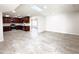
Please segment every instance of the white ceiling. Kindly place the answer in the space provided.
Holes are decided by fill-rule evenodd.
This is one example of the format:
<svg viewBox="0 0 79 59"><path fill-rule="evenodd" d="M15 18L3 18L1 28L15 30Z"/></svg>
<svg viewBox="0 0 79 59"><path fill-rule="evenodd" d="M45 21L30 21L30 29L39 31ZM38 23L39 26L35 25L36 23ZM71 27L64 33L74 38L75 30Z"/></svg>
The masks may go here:
<svg viewBox="0 0 79 59"><path fill-rule="evenodd" d="M19 6L19 4L0 4L0 12L11 11L17 9L15 8Z"/></svg>
<svg viewBox="0 0 79 59"><path fill-rule="evenodd" d="M36 16L40 15L44 16L58 13L64 13L75 12L79 12L79 4L37 4L35 5L42 9L42 11L37 11L31 8L33 5L31 4L24 4L16 5L18 4L14 5L15 4L11 5L7 5L3 4L5 5L0 5L0 11L3 11L4 12L3 15L9 14L11 16L30 16L28 15L32 16ZM16 10L16 13L12 13L12 10ZM5 12L4 13L5 10L10 10ZM46 8L43 7L48 7Z"/></svg>

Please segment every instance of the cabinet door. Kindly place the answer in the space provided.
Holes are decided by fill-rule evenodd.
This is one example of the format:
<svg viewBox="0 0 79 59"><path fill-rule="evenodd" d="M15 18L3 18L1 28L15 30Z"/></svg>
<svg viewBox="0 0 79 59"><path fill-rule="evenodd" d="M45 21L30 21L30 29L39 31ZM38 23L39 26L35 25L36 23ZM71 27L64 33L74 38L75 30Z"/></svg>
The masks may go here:
<svg viewBox="0 0 79 59"><path fill-rule="evenodd" d="M22 30L23 28L23 26L16 26L16 30Z"/></svg>
<svg viewBox="0 0 79 59"><path fill-rule="evenodd" d="M23 19L21 18L19 18L19 23L23 23Z"/></svg>
<svg viewBox="0 0 79 59"><path fill-rule="evenodd" d="M23 23L29 23L30 22L30 18L28 17L24 17L23 19Z"/></svg>
<svg viewBox="0 0 79 59"><path fill-rule="evenodd" d="M14 18L13 21L13 23L19 23L19 19L18 18Z"/></svg>
<svg viewBox="0 0 79 59"><path fill-rule="evenodd" d="M3 17L3 23L11 23L11 18L9 17Z"/></svg>
<svg viewBox="0 0 79 59"><path fill-rule="evenodd" d="M20 18L14 18L14 23L23 23L23 20Z"/></svg>
<svg viewBox="0 0 79 59"><path fill-rule="evenodd" d="M30 26L23 26L23 30L26 31L30 31Z"/></svg>
<svg viewBox="0 0 79 59"><path fill-rule="evenodd" d="M9 26L4 26L3 29L4 33L6 31L11 31L11 27Z"/></svg>

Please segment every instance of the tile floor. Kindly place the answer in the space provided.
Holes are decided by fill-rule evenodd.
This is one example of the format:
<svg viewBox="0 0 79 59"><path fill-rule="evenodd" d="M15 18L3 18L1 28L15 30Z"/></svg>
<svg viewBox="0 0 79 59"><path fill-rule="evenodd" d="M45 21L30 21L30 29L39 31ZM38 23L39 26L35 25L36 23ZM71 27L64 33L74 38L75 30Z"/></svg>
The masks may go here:
<svg viewBox="0 0 79 59"><path fill-rule="evenodd" d="M44 32L40 33L35 37L34 38L35 34L36 33L32 33L31 35L31 32L27 32L19 30L12 30L14 31L4 32L4 37L5 41L4 42L0 42L0 53L3 54L75 54L79 53L79 36L76 35L64 34L52 32Z"/></svg>

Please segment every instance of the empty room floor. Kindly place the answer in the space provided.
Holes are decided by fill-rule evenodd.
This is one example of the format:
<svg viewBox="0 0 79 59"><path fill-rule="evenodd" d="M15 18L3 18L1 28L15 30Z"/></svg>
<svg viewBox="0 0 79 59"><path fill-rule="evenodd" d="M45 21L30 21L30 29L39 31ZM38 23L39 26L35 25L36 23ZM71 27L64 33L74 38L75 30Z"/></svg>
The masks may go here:
<svg viewBox="0 0 79 59"><path fill-rule="evenodd" d="M71 54L79 53L79 36L76 35L64 34L52 32L45 32L47 31L38 34L37 37L33 37L35 36L31 35L31 32L27 32L19 30L14 30L12 31L4 32L4 40L5 38L4 42L0 42L0 53L3 54L68 54L66 53Z"/></svg>

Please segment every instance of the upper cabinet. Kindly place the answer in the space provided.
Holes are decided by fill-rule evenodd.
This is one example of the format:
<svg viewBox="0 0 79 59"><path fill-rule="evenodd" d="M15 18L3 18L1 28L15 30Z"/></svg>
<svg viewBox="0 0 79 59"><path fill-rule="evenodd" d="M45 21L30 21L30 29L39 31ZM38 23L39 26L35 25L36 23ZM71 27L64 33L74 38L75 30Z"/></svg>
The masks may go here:
<svg viewBox="0 0 79 59"><path fill-rule="evenodd" d="M9 23L11 24L8 26L3 26L3 31L8 31L12 30L12 26L10 25L14 24L15 24L15 28L15 29L19 30L30 31L30 25L26 25L28 24L27 23L29 24L30 22L30 17L28 15L27 17L19 18L7 17L3 17L3 23ZM16 24L17 22L19 25ZM20 23L21 23L22 24L20 24ZM25 24L25 23L26 23L26 24Z"/></svg>
<svg viewBox="0 0 79 59"><path fill-rule="evenodd" d="M11 17L3 17L3 23L11 23Z"/></svg>
<svg viewBox="0 0 79 59"><path fill-rule="evenodd" d="M29 23L30 21L30 17L28 16L23 18L23 23Z"/></svg>
<svg viewBox="0 0 79 59"><path fill-rule="evenodd" d="M13 21L13 23L19 23L20 22L19 18L14 18Z"/></svg>
<svg viewBox="0 0 79 59"><path fill-rule="evenodd" d="M3 17L3 23L29 23L30 22L30 18L31 17L27 16L22 18L17 18L7 17Z"/></svg>
<svg viewBox="0 0 79 59"><path fill-rule="evenodd" d="M21 18L19 18L19 23L23 23L23 19Z"/></svg>

